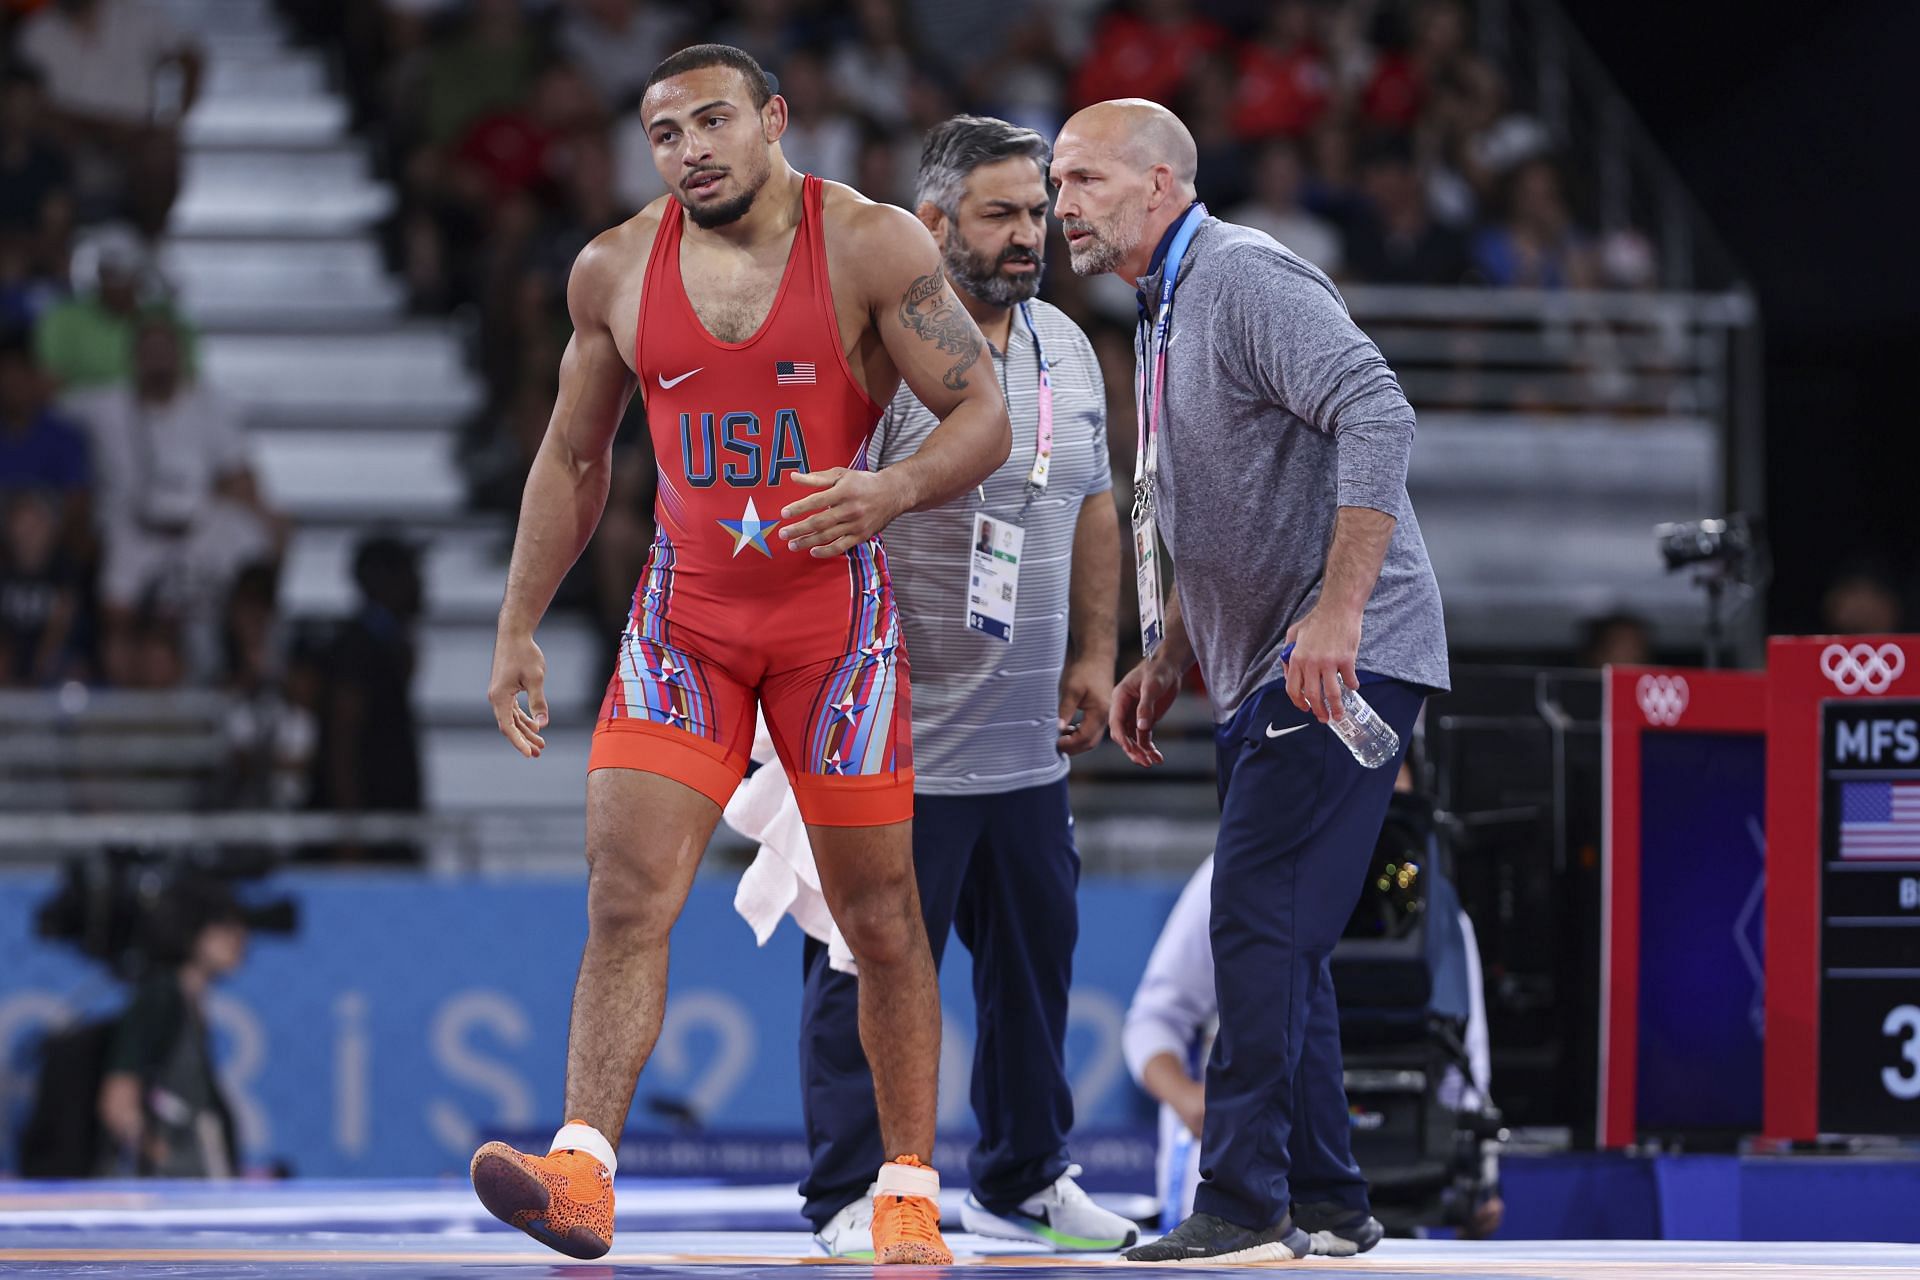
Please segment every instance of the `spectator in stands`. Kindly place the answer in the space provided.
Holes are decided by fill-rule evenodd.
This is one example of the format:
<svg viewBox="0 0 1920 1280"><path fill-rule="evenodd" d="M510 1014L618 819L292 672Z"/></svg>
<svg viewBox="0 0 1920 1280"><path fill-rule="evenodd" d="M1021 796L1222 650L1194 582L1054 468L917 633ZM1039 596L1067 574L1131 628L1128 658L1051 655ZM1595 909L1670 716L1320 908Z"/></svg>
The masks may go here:
<svg viewBox="0 0 1920 1280"><path fill-rule="evenodd" d="M915 73L904 32L899 0L854 0L850 6L853 26L851 37L840 42L830 59L831 81L839 87L849 109L874 121L891 122L901 120L907 111L908 86ZM1005 75L1010 68L1003 66L996 69L996 78Z"/></svg>
<svg viewBox="0 0 1920 1280"><path fill-rule="evenodd" d="M682 42L683 23L667 6L647 0L570 0L560 24L559 47L564 56L584 73L609 108L622 112L636 105L652 68Z"/></svg>
<svg viewBox="0 0 1920 1280"><path fill-rule="evenodd" d="M41 491L57 503L62 545L75 558L83 558L89 540L91 467L87 441L81 429L49 406L45 379L36 366L23 336L0 336L0 499L22 491Z"/></svg>
<svg viewBox="0 0 1920 1280"><path fill-rule="evenodd" d="M913 176L916 164L914 152L901 133L870 119L860 120L860 147L854 187L870 199L904 206L911 201Z"/></svg>
<svg viewBox="0 0 1920 1280"><path fill-rule="evenodd" d="M285 528L262 498L251 469L248 446L237 412L222 398L191 380L185 368L180 334L169 316L150 312L136 322L134 384L77 398L73 403L91 432L99 472L100 522L105 544L100 589L104 629L103 661L109 681L127 683L135 657L133 626L138 610L151 603L189 628L199 652L205 653L227 585L243 563L277 554Z"/></svg>
<svg viewBox="0 0 1920 1280"><path fill-rule="evenodd" d="M1903 618L1902 601L1891 574L1875 562L1860 562L1842 571L1823 593L1821 608L1822 630L1830 634L1853 635L1891 634L1900 631Z"/></svg>
<svg viewBox="0 0 1920 1280"><path fill-rule="evenodd" d="M32 332L43 315L64 297L64 289L43 267L44 256L38 252L33 237L0 235L0 333L26 335Z"/></svg>
<svg viewBox="0 0 1920 1280"><path fill-rule="evenodd" d="M187 632L179 610L154 592L127 615L112 638L115 648L111 654L115 667L108 677L120 687L144 691L165 691L181 688L188 682Z"/></svg>
<svg viewBox="0 0 1920 1280"><path fill-rule="evenodd" d="M425 142L428 147L452 147L474 122L492 112L513 107L529 94L543 58L539 37L527 21L519 0L471 0L465 20L451 37L435 44L428 54L419 90Z"/></svg>
<svg viewBox="0 0 1920 1280"><path fill-rule="evenodd" d="M139 0L56 0L22 25L19 52L45 76L58 127L81 153L84 186L89 170L99 175L98 187L111 192L118 207L151 239L163 231L179 186L180 148L178 124L197 99L203 63L199 49L167 19L161 6Z"/></svg>
<svg viewBox="0 0 1920 1280"><path fill-rule="evenodd" d="M1278 136L1300 137L1308 133L1329 106L1333 82L1314 28L1314 9L1304 0L1280 0L1255 39L1240 50L1234 110L1235 129L1242 138L1255 141Z"/></svg>
<svg viewBox="0 0 1920 1280"><path fill-rule="evenodd" d="M1590 245L1574 225L1563 194L1559 175L1551 161L1535 160L1520 167L1509 177L1505 222L1482 230L1474 243L1475 264L1483 281L1494 286L1557 290L1594 287L1596 276Z"/></svg>
<svg viewBox="0 0 1920 1280"><path fill-rule="evenodd" d="M264 560L241 569L227 598L223 626L224 687L228 693L227 736L233 767L225 800L234 807L288 810L303 807L307 798L318 731L313 702L313 673L310 654L302 664L291 654L286 626L278 608L278 566Z"/></svg>
<svg viewBox="0 0 1920 1280"><path fill-rule="evenodd" d="M233 1116L215 1069L206 1011L207 994L213 983L237 970L245 960L248 938L244 909L224 885L207 877L194 877L170 889L162 900L165 923L153 931L165 935L153 943L157 966L140 984L111 1041L97 1109L103 1126L122 1153L121 1167L146 1177L230 1177L238 1172L238 1148Z"/></svg>
<svg viewBox="0 0 1920 1280"><path fill-rule="evenodd" d="M1114 98L1141 97L1165 104L1176 101L1195 64L1202 56L1226 43L1226 32L1207 19L1194 15L1191 0L1140 0L1108 15L1097 25L1090 48L1074 75L1070 97L1076 107Z"/></svg>
<svg viewBox="0 0 1920 1280"><path fill-rule="evenodd" d="M1548 157L1552 141L1543 123L1527 113L1511 110L1506 79L1490 62L1477 57L1463 60L1457 67L1464 115L1460 124L1466 134L1468 175L1483 196L1492 194L1499 182L1522 165Z"/></svg>
<svg viewBox="0 0 1920 1280"><path fill-rule="evenodd" d="M969 77L969 95L974 114L988 115L1050 135L1064 119L1064 98L1068 67L1058 44L1056 23L1050 20L1061 6L1034 6L1022 17L1010 13L1001 48L995 55L976 64Z"/></svg>
<svg viewBox="0 0 1920 1280"><path fill-rule="evenodd" d="M1353 127L1345 118L1329 113L1307 140L1305 170L1300 197L1304 208L1338 226L1351 225L1365 205L1357 168Z"/></svg>
<svg viewBox="0 0 1920 1280"><path fill-rule="evenodd" d="M1251 189L1249 178L1249 149L1234 125L1236 68L1231 53L1223 49L1198 57L1175 109L1193 133L1200 165L1195 194L1212 208L1225 210L1243 204ZM1070 273L1058 273L1052 280L1057 284Z"/></svg>
<svg viewBox="0 0 1920 1280"><path fill-rule="evenodd" d="M745 50L771 72L779 72L784 86L786 55L798 45L801 35L800 24L795 20L793 0L740 0L731 6L731 19L721 24L709 39Z"/></svg>
<svg viewBox="0 0 1920 1280"><path fill-rule="evenodd" d="M780 92L788 104L789 122L780 142L783 153L794 168L830 181L851 183L859 163L860 131L854 120L839 107L820 52L805 48L792 51L786 58L780 70Z"/></svg>
<svg viewBox="0 0 1920 1280"><path fill-rule="evenodd" d="M0 241L19 245L26 253L26 265L31 272L46 273L52 261L64 262L74 217L73 172L68 156L45 126L44 93L40 74L27 66L8 66L0 76Z"/></svg>
<svg viewBox="0 0 1920 1280"><path fill-rule="evenodd" d="M1307 211L1300 203L1302 173L1298 147L1289 139L1277 136L1262 144L1255 159L1252 201L1224 214L1228 220L1263 231L1294 252L1332 276L1341 273L1345 255L1339 231L1333 224Z"/></svg>
<svg viewBox="0 0 1920 1280"><path fill-rule="evenodd" d="M478 296L483 264L451 248L486 244L488 191L483 175L490 166L461 151L477 124L491 117L515 118L531 93L545 57L541 42L516 0L474 0L453 32L399 63L396 99L404 140L402 250L413 303L425 309L442 309ZM474 143L481 160L508 166L514 157L488 157L483 143Z"/></svg>
<svg viewBox="0 0 1920 1280"><path fill-rule="evenodd" d="M73 255L75 282L91 276L96 286L46 310L34 330L34 345L41 367L67 392L126 385L134 374L134 332L143 315L164 314L172 323L182 343L182 358L189 369L193 366L195 341L192 329L173 307L138 235L124 226L107 226L87 237Z"/></svg>
<svg viewBox="0 0 1920 1280"><path fill-rule="evenodd" d="M78 663L72 641L80 604L81 574L61 548L59 515L55 503L42 493L25 489L0 500L4 521L0 543L0 686L44 687L72 675Z"/></svg>
<svg viewBox="0 0 1920 1280"><path fill-rule="evenodd" d="M1627 611L1620 611L1585 620L1581 625L1582 637L1578 660L1580 666L1597 669L1609 665L1649 665L1653 660L1650 624L1643 616Z"/></svg>
<svg viewBox="0 0 1920 1280"><path fill-rule="evenodd" d="M1355 278L1372 283L1410 285L1449 285L1463 283L1472 267L1467 238L1436 221L1431 214L1424 184L1405 139L1391 139L1377 146L1362 164L1361 186L1367 201L1346 234L1347 265Z"/></svg>
<svg viewBox="0 0 1920 1280"><path fill-rule="evenodd" d="M416 548L392 534L376 534L359 543L354 556L354 577L361 594L360 607L335 638L326 663L326 687L322 702L313 804L321 810L419 812L423 798L418 735L412 702L412 683L416 662L414 629L424 603ZM406 860L418 852L405 842L364 847L349 841L333 851L336 859Z"/></svg>

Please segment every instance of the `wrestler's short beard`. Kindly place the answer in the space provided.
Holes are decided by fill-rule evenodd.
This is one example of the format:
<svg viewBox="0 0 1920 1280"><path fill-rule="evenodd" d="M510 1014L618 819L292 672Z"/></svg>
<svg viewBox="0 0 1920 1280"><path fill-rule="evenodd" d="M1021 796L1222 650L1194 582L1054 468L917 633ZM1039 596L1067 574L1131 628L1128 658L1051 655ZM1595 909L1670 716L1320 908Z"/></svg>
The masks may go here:
<svg viewBox="0 0 1920 1280"><path fill-rule="evenodd" d="M1066 220L1062 226L1068 230L1086 230L1091 232L1089 239L1076 246L1069 241L1069 257L1072 270L1079 276L1094 276L1114 271L1137 246L1143 231L1146 215L1145 209L1136 205L1120 209L1103 222L1081 219Z"/></svg>
<svg viewBox="0 0 1920 1280"><path fill-rule="evenodd" d="M979 300L993 306L1008 308L1037 297L1041 281L1043 263L1039 252L1011 245L992 262L971 249L961 238L955 225L949 224L943 251L944 266L951 282L958 288ZM1031 261L1036 268L1032 273L1019 276L1007 276L1001 269L1011 261Z"/></svg>
<svg viewBox="0 0 1920 1280"><path fill-rule="evenodd" d="M689 219L699 228L709 230L728 225L738 220L748 212L770 176L771 163L765 163L745 190L736 196L716 204L697 206L688 202L682 194L681 201Z"/></svg>

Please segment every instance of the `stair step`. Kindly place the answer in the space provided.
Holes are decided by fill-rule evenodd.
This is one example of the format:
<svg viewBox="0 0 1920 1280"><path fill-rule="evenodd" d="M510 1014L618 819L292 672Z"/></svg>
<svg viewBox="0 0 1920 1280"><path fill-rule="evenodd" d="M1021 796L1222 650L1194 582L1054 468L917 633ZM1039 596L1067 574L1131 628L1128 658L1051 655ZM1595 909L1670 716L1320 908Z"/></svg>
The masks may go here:
<svg viewBox="0 0 1920 1280"><path fill-rule="evenodd" d="M342 422L360 425L423 416L440 421L456 420L480 405L482 391L464 365L459 344L442 329L411 328L372 333L322 334L208 334L201 347L202 363L212 381L254 413L269 419L279 412L302 418L337 413Z"/></svg>
<svg viewBox="0 0 1920 1280"><path fill-rule="evenodd" d="M325 63L316 53L286 47L267 56L214 58L208 67L201 102L251 101L258 103L293 101L326 100L329 96Z"/></svg>
<svg viewBox="0 0 1920 1280"><path fill-rule="evenodd" d="M503 528L452 528L411 535L423 548L422 568L428 613L433 620L492 623L501 600L506 570L507 540ZM355 608L358 594L351 578L354 549L367 532L363 528L304 526L295 532L283 561L280 588L283 607L291 614L304 617L336 617Z"/></svg>
<svg viewBox="0 0 1920 1280"><path fill-rule="evenodd" d="M422 627L414 686L415 705L424 717L491 723L485 696L491 670L495 628L491 622L464 624L430 623ZM555 719L576 724L589 720L599 707L609 675L593 629L574 615L551 615L540 628L537 639L547 663L547 698Z"/></svg>
<svg viewBox="0 0 1920 1280"><path fill-rule="evenodd" d="M294 517L449 518L463 513L466 491L452 455L452 438L447 432L402 430L354 431L331 429L254 432L250 442L267 500Z"/></svg>
<svg viewBox="0 0 1920 1280"><path fill-rule="evenodd" d="M184 141L190 149L224 148L229 149L296 148L309 152L334 148L344 144L349 121L346 104L328 97L265 98L237 97L213 98L198 103L184 123Z"/></svg>
<svg viewBox="0 0 1920 1280"><path fill-rule="evenodd" d="M583 813L592 724L549 729L543 736L547 747L538 760L522 758L491 725L480 727L434 727L422 735L427 807L441 813L508 808L521 812L551 808Z"/></svg>
<svg viewBox="0 0 1920 1280"><path fill-rule="evenodd" d="M403 288L386 274L376 247L368 240L256 241L203 241L174 238L162 248L162 267L182 295L186 307L203 330L292 330L307 328L336 331L351 327L375 331L393 327L405 300Z"/></svg>

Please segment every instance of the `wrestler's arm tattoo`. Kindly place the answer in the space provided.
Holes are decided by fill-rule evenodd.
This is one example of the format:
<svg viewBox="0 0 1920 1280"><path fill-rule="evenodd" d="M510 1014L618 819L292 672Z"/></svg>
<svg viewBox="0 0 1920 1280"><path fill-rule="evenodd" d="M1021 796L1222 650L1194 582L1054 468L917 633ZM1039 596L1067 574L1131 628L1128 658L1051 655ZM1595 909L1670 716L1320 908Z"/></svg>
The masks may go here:
<svg viewBox="0 0 1920 1280"><path fill-rule="evenodd" d="M967 387L966 371L978 361L983 344L979 332L948 289L942 273L937 271L915 279L903 295L899 310L900 323L924 340L935 343L940 350L957 358L943 376L943 384L950 389L961 390Z"/></svg>

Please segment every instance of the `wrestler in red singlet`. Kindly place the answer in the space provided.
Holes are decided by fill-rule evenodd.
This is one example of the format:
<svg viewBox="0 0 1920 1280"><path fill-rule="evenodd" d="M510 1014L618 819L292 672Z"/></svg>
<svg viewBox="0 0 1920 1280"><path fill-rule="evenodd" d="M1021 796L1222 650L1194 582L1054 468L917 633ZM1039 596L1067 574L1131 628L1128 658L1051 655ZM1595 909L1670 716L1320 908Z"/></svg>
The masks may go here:
<svg viewBox="0 0 1920 1280"><path fill-rule="evenodd" d="M747 764L757 705L764 714L808 824L821 891L861 969L859 1039L871 1067L886 1156L873 1181L871 1234L876 1263L938 1265L953 1260L939 1233L939 1177L930 1167L937 1117L940 1018L937 979L913 880L908 672L878 533L899 513L952 501L994 472L1011 449L1006 408L979 330L945 280L939 247L914 215L794 171L779 148L788 110L753 57L730 46L693 45L664 59L649 78L640 111L667 195L594 239L578 256L566 292L574 333L562 358L553 416L529 472L502 603L487 694L502 735L520 755L537 760L547 746L546 662L534 635L560 583L588 542L605 508L616 432L636 386L644 396L657 475L656 536L594 735L586 788L587 932L569 1015L563 1124L544 1154L490 1141L476 1152L469 1171L479 1200L501 1221L574 1258L600 1258L612 1248L618 1140L664 1019L670 935L703 853ZM885 402L902 383L941 421L913 454L880 471L866 469L865 444Z"/></svg>
<svg viewBox="0 0 1920 1280"><path fill-rule="evenodd" d="M840 826L889 824L912 816L908 667L879 538L828 561L794 551L773 534L782 508L802 493L790 477L835 467L866 468L865 442L882 409L857 385L843 355L822 240L822 182L806 178L800 222L772 310L758 331L742 343L721 342L708 332L687 298L679 257L684 213L675 206L665 214L648 263L635 349L658 470L654 542L601 711L589 768L638 767L679 780L724 805L747 767L757 696L807 822Z"/></svg>

